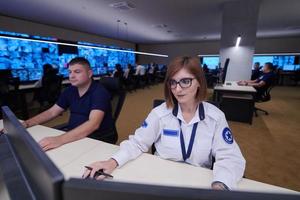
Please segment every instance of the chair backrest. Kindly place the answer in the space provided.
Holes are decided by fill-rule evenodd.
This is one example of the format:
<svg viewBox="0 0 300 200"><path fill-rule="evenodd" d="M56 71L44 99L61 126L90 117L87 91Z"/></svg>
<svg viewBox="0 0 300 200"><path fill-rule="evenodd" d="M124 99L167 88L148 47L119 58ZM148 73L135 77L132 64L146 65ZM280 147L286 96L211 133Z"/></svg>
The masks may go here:
<svg viewBox="0 0 300 200"><path fill-rule="evenodd" d="M276 77L274 76L269 84L264 87L265 88L259 89L258 90L258 96L256 100L258 102L265 102L271 100L271 95L270 93L271 91L275 85L276 81Z"/></svg>
<svg viewBox="0 0 300 200"><path fill-rule="evenodd" d="M166 101L163 99L154 99L153 102L153 108L154 108L160 105Z"/></svg>
<svg viewBox="0 0 300 200"><path fill-rule="evenodd" d="M61 92L62 82L63 79L62 76L58 76L59 75L55 76L55 77L51 83L48 88L49 89L49 93L48 98L49 96L49 102L54 103L56 102Z"/></svg>
<svg viewBox="0 0 300 200"><path fill-rule="evenodd" d="M103 85L110 93L112 97L111 101L112 111L112 116L115 122L117 120L120 113L126 97L126 92L121 86L120 81L118 78L106 77L102 77L99 81L99 83Z"/></svg>

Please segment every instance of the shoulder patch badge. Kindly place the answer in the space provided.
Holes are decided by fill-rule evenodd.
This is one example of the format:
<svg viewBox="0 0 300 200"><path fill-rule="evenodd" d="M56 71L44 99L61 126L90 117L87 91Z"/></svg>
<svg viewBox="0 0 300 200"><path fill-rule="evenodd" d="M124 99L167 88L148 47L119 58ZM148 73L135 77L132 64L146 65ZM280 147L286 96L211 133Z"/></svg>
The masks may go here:
<svg viewBox="0 0 300 200"><path fill-rule="evenodd" d="M225 127L223 130L222 137L223 135L223 138L226 143L231 144L233 143L233 137L231 131L228 127Z"/></svg>

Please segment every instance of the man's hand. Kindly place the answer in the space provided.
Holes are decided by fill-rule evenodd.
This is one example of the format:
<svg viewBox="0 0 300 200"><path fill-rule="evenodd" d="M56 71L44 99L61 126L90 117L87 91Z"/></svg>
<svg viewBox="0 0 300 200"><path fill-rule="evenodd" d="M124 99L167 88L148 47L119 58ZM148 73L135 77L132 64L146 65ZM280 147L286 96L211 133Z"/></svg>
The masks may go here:
<svg viewBox="0 0 300 200"><path fill-rule="evenodd" d="M63 145L62 138L61 140L60 136L56 136L52 137L47 137L43 138L40 142L39 140L39 144L44 151L45 151L59 147L62 145Z"/></svg>
<svg viewBox="0 0 300 200"><path fill-rule="evenodd" d="M241 81L243 80L237 82L237 84L241 86L244 86L248 83L245 81Z"/></svg>
<svg viewBox="0 0 300 200"><path fill-rule="evenodd" d="M27 122L25 121L21 122L21 124L22 124L24 128L28 128L29 126Z"/></svg>

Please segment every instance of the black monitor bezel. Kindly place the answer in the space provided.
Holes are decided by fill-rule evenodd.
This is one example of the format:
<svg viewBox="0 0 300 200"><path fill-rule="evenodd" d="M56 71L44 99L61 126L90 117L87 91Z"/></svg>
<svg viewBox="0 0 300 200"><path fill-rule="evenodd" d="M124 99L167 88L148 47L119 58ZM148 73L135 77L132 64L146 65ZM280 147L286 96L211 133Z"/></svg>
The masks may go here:
<svg viewBox="0 0 300 200"><path fill-rule="evenodd" d="M229 62L230 62L230 58L226 58L224 66L222 70L222 78L221 76L222 80L221 79L223 85L225 82L228 70Z"/></svg>
<svg viewBox="0 0 300 200"><path fill-rule="evenodd" d="M29 184L31 187L33 193L37 199L54 199L56 200L61 199L62 195L61 190L62 184L64 180L64 176L38 144L28 132L22 125L11 110L6 106L2 107L3 122L3 126L12 145L12 148L17 158Z"/></svg>
<svg viewBox="0 0 300 200"><path fill-rule="evenodd" d="M299 198L299 195L279 193L264 193L240 191L219 191L208 189L203 189L180 187L141 184L110 181L98 181L94 179L84 179L72 178L64 182L63 189L63 196L64 200L77 200L81 199L88 200L97 199L106 200L110 199L127 200L141 199L146 200L174 200L178 199L183 200L192 200L196 199L203 200L242 200L280 200L284 199L289 200L295 200Z"/></svg>

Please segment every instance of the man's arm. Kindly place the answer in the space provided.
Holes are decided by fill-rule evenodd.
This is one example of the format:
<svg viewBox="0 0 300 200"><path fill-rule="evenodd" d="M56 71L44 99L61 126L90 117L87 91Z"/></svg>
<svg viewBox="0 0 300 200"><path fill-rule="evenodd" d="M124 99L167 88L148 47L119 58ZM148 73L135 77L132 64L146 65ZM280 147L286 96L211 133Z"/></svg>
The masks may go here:
<svg viewBox="0 0 300 200"><path fill-rule="evenodd" d="M237 82L238 85L245 86L249 85L250 86L254 86L259 84L255 82L259 81L258 80L258 79L254 80L242 80Z"/></svg>
<svg viewBox="0 0 300 200"><path fill-rule="evenodd" d="M56 148L64 144L72 142L83 138L87 136L93 132L98 129L104 117L104 112L100 110L92 110L90 113L89 118L88 120L79 126L61 135L53 137L47 137L42 139L39 143L40 145L43 149L45 151Z"/></svg>
<svg viewBox="0 0 300 200"><path fill-rule="evenodd" d="M256 83L248 83L249 86L252 86L258 88L262 87L266 84L265 81L261 80L260 82Z"/></svg>
<svg viewBox="0 0 300 200"><path fill-rule="evenodd" d="M64 109L55 104L52 107L45 111L23 122L23 125L27 128L31 127L32 126L44 123L53 119L63 112L64 110Z"/></svg>

